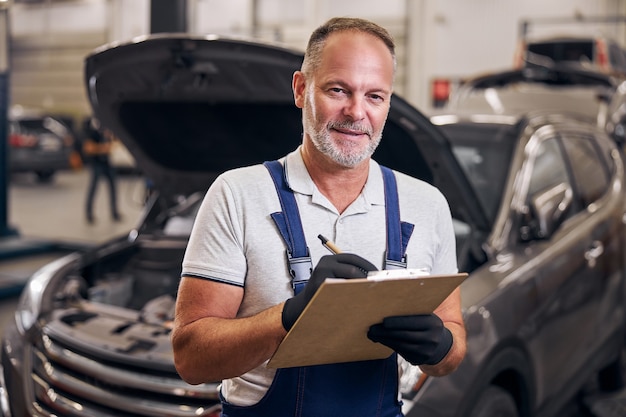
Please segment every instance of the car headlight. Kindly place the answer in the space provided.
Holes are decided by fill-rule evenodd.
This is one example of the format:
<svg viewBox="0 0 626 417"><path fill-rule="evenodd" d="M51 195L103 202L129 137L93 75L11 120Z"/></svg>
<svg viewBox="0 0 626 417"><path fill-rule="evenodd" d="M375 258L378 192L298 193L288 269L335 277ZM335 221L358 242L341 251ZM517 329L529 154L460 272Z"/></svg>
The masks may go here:
<svg viewBox="0 0 626 417"><path fill-rule="evenodd" d="M59 270L77 258L80 254L74 253L58 259L47 264L35 272L28 281L24 289L21 294L15 313L15 318L18 330L23 334L29 331L33 326L41 314L49 305L45 304L46 299L44 296L48 289L54 277L58 275Z"/></svg>

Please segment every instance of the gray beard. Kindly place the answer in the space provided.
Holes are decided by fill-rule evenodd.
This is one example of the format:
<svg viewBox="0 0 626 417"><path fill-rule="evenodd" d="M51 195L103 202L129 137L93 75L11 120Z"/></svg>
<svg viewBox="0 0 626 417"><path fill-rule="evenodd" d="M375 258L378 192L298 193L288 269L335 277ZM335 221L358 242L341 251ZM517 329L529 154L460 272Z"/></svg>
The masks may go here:
<svg viewBox="0 0 626 417"><path fill-rule="evenodd" d="M307 112L307 123L305 129L317 150L330 158L335 162L342 166L350 168L356 166L371 156L379 145L382 135L372 136L372 132L370 128L364 129L357 124L348 121L344 122L330 122L321 129L317 130L313 127L314 125L311 114ZM368 135L370 139L366 148L361 153L347 151L340 149L334 145L330 137L330 130L335 128L353 129L362 131Z"/></svg>

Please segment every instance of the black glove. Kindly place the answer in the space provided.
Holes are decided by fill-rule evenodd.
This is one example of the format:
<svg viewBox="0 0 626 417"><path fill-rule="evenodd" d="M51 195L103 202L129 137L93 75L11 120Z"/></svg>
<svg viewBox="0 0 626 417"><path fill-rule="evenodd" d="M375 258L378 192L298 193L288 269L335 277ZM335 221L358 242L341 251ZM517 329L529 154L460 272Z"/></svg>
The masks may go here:
<svg viewBox="0 0 626 417"><path fill-rule="evenodd" d="M368 272L377 270L377 268L368 261L357 255L346 253L323 256L317 265L313 270L310 278L302 291L298 294L286 301L282 313L282 323L285 329L289 331L315 293L326 278L365 278Z"/></svg>
<svg viewBox="0 0 626 417"><path fill-rule="evenodd" d="M386 317L382 323L372 325L368 332L368 339L383 344L394 350L413 365L434 365L440 362L448 353L452 345L453 340L451 332L445 328L441 319L436 314L427 314L423 315L401 316Z"/></svg>

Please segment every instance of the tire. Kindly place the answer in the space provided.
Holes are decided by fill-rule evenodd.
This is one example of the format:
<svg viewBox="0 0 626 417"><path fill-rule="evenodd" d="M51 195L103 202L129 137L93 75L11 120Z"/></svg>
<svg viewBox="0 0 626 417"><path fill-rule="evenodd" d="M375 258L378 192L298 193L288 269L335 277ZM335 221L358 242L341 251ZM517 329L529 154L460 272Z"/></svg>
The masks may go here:
<svg viewBox="0 0 626 417"><path fill-rule="evenodd" d="M514 399L510 393L503 389L494 385L490 385L480 394L468 417L519 417L519 411Z"/></svg>

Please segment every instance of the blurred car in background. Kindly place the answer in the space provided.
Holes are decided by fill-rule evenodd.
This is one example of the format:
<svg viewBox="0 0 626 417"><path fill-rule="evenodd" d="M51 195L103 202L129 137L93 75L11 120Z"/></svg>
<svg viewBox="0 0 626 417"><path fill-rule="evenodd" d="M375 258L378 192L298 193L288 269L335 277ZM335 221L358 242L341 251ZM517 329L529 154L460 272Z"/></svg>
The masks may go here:
<svg viewBox="0 0 626 417"><path fill-rule="evenodd" d="M623 47L615 40L604 36L583 37L579 36L563 36L540 39L527 39L519 44L514 67L519 68L537 65L542 66L550 66L558 63L579 66L587 69L626 77L626 53Z"/></svg>
<svg viewBox="0 0 626 417"><path fill-rule="evenodd" d="M439 113L453 112L457 113L508 114L519 114L535 110L542 110L575 114L607 131L621 147L624 143L626 127L626 82L619 78L595 71L564 65L557 64L549 66L535 66L521 69L501 71L477 76L469 79L456 89L449 101Z"/></svg>
<svg viewBox="0 0 626 417"><path fill-rule="evenodd" d="M45 266L31 277L21 295L13 321L6 324L1 346L0 405L6 415L46 417L113 416L220 416L219 382L191 386L180 379L174 367L170 336L182 260L193 222L207 188L225 170L281 157L301 144L302 114L293 102L292 73L301 67L302 53L274 45L209 36L151 35L135 42L100 48L86 58L85 79L94 115L124 143L154 187L138 225L127 235L108 241L91 251L69 255ZM591 123L556 115L518 117L484 116L488 122L466 123L456 116L431 120L397 95L393 95L383 139L374 156L379 163L436 185L447 197L455 224L459 269L471 273L462 286L464 312L468 333L468 356L454 374L434 379L402 361L403 410L408 417L456 417L548 415L571 398L590 377L600 373L603 387L613 388L621 381L612 371L620 367L626 304L624 300L624 167L614 143Z"/></svg>
<svg viewBox="0 0 626 417"><path fill-rule="evenodd" d="M34 173L39 182L50 182L57 171L73 168L71 158L75 150L75 137L70 127L60 118L50 115L43 115L26 114L22 115L9 115L8 150L9 173Z"/></svg>

